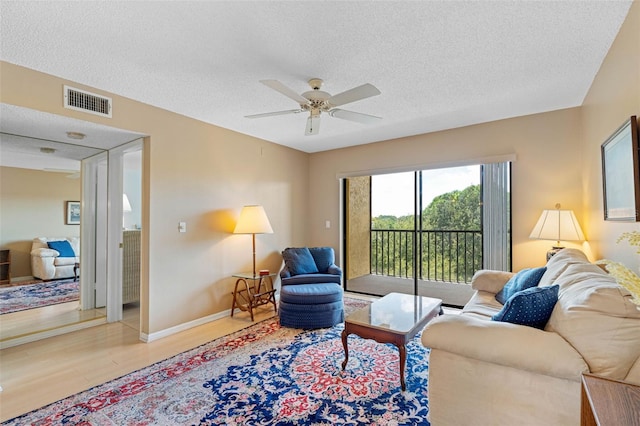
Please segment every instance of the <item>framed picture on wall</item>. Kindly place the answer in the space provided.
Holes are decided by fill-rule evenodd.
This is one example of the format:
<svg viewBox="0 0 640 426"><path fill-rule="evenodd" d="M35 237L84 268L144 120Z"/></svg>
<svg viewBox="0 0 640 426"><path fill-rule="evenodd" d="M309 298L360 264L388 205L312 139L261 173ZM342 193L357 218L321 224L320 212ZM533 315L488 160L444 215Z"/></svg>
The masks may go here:
<svg viewBox="0 0 640 426"><path fill-rule="evenodd" d="M632 116L601 145L604 205L604 219L615 221L640 221L640 148L638 140L638 125L636 116Z"/></svg>
<svg viewBox="0 0 640 426"><path fill-rule="evenodd" d="M80 201L66 201L66 225L80 225Z"/></svg>

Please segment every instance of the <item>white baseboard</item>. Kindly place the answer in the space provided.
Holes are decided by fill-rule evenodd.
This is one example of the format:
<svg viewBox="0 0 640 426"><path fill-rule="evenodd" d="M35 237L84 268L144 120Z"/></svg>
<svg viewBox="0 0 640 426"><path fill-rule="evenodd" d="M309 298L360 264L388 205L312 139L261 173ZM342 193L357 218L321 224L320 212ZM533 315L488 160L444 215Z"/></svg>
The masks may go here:
<svg viewBox="0 0 640 426"><path fill-rule="evenodd" d="M148 334L140 332L140 340L141 340L147 343L172 335L219 319L229 316L232 311L229 309L224 311L194 320L184 323L156 332Z"/></svg>
<svg viewBox="0 0 640 426"><path fill-rule="evenodd" d="M0 341L0 349L3 349L23 344L32 342L50 337L56 336L83 329L96 326L97 325L106 324L106 318L103 317L77 323L65 326L19 336Z"/></svg>
<svg viewBox="0 0 640 426"><path fill-rule="evenodd" d="M11 283L18 283L24 281L31 281L35 279L33 276L22 276L20 277L12 277L11 279Z"/></svg>

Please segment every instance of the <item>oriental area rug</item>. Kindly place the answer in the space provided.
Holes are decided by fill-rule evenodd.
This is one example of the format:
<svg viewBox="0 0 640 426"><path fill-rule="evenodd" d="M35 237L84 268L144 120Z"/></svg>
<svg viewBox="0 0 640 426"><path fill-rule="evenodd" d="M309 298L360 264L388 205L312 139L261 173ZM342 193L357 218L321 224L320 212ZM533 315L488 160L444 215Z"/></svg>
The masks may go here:
<svg viewBox="0 0 640 426"><path fill-rule="evenodd" d="M349 361L345 370L340 369L344 354L341 338L343 323L329 329L305 330L281 328L277 318L272 318L124 376L8 421L6 425L243 425L427 425L427 386L428 350L421 345L418 337L407 345L406 392L400 390L398 348L353 336L349 337ZM368 303L354 299L344 299L347 313Z"/></svg>
<svg viewBox="0 0 640 426"><path fill-rule="evenodd" d="M10 313L78 300L79 300L79 283L72 278L71 279L51 281L45 282L0 288L0 314Z"/></svg>

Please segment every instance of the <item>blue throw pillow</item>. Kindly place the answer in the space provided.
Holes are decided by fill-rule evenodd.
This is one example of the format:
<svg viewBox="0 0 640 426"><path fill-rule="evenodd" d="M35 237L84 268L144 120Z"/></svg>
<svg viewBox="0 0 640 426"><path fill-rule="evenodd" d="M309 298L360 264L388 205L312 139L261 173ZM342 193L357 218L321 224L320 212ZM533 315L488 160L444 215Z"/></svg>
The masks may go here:
<svg viewBox="0 0 640 426"><path fill-rule="evenodd" d="M558 299L559 285L553 285L553 286L529 288L516 293L506 302L501 311L492 317L493 321L507 322L517 324L534 327L540 329L544 329L553 311L555 305Z"/></svg>
<svg viewBox="0 0 640 426"><path fill-rule="evenodd" d="M283 258L287 267L292 275L308 274L313 273L319 273L313 257L308 248L304 247L305 248L287 248L282 252Z"/></svg>
<svg viewBox="0 0 640 426"><path fill-rule="evenodd" d="M512 277L505 285L501 291L496 294L495 299L502 304L505 304L507 300L517 292L528 288L537 286L544 273L545 273L547 268L546 267L534 268L527 268L522 270Z"/></svg>
<svg viewBox="0 0 640 426"><path fill-rule="evenodd" d="M51 241L47 243L49 248L57 251L60 253L59 257L76 257L76 255L68 240L64 240L60 241Z"/></svg>
<svg viewBox="0 0 640 426"><path fill-rule="evenodd" d="M335 261L334 250L330 247L316 247L312 248L308 248L313 258L317 268L318 272L326 273L328 269Z"/></svg>

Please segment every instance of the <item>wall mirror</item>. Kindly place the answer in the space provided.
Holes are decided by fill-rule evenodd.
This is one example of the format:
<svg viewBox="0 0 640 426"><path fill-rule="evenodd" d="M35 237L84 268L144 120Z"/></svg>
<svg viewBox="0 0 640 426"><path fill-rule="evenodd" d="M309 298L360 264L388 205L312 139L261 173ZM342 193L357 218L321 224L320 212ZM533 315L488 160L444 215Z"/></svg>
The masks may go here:
<svg viewBox="0 0 640 426"><path fill-rule="evenodd" d="M0 292L3 302L0 312L0 349L44 337L60 330L71 330L83 324L106 322L106 303L96 299L94 304L80 309L80 298L97 287L92 274L78 270L78 276L63 282L56 280L46 281L33 276L30 255L33 238L53 236L79 236L80 226L66 223L65 208L67 202L79 200L85 176L81 174L81 161L103 155L108 150L139 138L139 134L84 121L0 103L0 174L8 179L0 179L0 202L3 220L0 230L0 248L11 251L11 278L8 284L0 287ZM100 262L91 257L83 257L93 265L90 269L105 268L103 255ZM140 175L140 170L133 170L125 164L123 174L130 173L129 181ZM38 292L36 298L30 289L40 285L52 290ZM83 140L73 139L68 133L80 132L86 136ZM129 323L137 327L138 315L134 312ZM81 243L87 235L81 235L80 247L91 245ZM139 223L139 219L129 218L132 224ZM140 193L129 190L134 205L132 196ZM72 289L70 283L76 281L76 286ZM66 194L72 190L73 196Z"/></svg>

